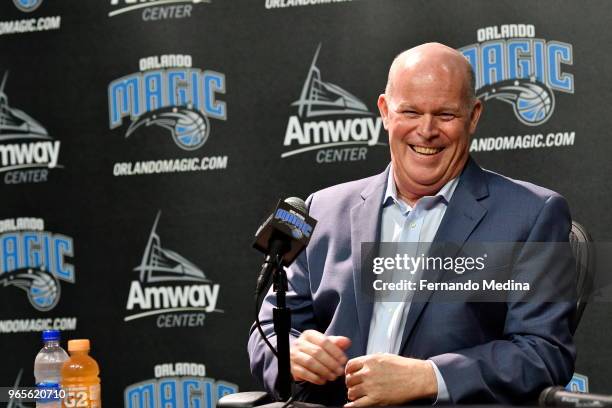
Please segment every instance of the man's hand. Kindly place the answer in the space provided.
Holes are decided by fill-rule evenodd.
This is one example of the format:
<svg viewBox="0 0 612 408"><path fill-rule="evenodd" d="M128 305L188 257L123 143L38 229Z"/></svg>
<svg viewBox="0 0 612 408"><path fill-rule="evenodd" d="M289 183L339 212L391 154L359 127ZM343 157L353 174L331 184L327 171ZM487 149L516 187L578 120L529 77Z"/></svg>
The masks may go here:
<svg viewBox="0 0 612 408"><path fill-rule="evenodd" d="M291 373L295 381L307 381L319 385L323 385L328 381L332 381L344 374L344 366L348 359L344 352L350 345L351 341L347 337L339 336L327 336L315 330L306 330L297 339L292 342L290 349L290 355Z"/></svg>
<svg viewBox="0 0 612 408"><path fill-rule="evenodd" d="M348 408L378 405L399 405L412 400L437 396L437 381L434 369L429 361L408 358L390 354L374 354L351 359L346 366L346 384L348 391L348 399L351 401L344 406Z"/></svg>

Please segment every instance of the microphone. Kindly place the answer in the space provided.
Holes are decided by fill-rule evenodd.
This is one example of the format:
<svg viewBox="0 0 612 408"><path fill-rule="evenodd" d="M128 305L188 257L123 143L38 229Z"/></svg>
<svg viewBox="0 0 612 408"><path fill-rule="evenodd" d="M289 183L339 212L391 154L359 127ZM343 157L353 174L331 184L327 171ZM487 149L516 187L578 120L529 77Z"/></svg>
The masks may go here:
<svg viewBox="0 0 612 408"><path fill-rule="evenodd" d="M278 394L281 400L285 400L290 397L292 379L290 367L290 350L289 341L291 326L291 309L286 306L286 293L288 289L288 282L284 267L290 265L309 243L316 221L308 215L304 201L298 198L292 197L283 201L279 201L273 213L256 232L253 246L266 255L265 260L258 278L255 296L256 305L255 310L255 324L263 340L277 358L278 373L277 386ZM260 307L259 300L271 279L273 281L276 300L276 306L272 311L274 332L277 339L277 345L276 350L267 338L261 326L258 314Z"/></svg>
<svg viewBox="0 0 612 408"><path fill-rule="evenodd" d="M317 221L309 216L304 201L296 197L291 197L284 200L279 200L275 210L257 230L253 247L266 254L264 266L258 279L256 293L260 294L264 289L274 268L265 267L279 261L282 266L289 266L306 247L309 241Z"/></svg>
<svg viewBox="0 0 612 408"><path fill-rule="evenodd" d="M603 395L584 393L570 392L559 386L544 388L539 397L539 405L542 407L568 407L575 408L612 407L612 397Z"/></svg>

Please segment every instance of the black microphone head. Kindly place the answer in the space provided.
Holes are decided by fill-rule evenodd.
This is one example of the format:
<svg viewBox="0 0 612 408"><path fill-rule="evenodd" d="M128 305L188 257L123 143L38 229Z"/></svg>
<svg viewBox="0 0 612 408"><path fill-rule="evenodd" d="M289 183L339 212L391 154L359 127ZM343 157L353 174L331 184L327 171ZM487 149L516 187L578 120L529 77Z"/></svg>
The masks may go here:
<svg viewBox="0 0 612 408"><path fill-rule="evenodd" d="M538 401L540 407L546 407L555 406L554 396L556 391L564 390L564 388L560 386L552 386L544 389L540 394Z"/></svg>
<svg viewBox="0 0 612 408"><path fill-rule="evenodd" d="M307 210L305 202L301 199L297 197L289 197L284 200L284 202L294 207L301 212L305 214L308 214L308 210Z"/></svg>
<svg viewBox="0 0 612 408"><path fill-rule="evenodd" d="M279 201L273 213L261 226L257 231L255 237L254 247L267 255L273 252L282 257L283 265L288 267L299 254L307 245L317 221L309 216L304 201L299 198L291 197L284 200Z"/></svg>

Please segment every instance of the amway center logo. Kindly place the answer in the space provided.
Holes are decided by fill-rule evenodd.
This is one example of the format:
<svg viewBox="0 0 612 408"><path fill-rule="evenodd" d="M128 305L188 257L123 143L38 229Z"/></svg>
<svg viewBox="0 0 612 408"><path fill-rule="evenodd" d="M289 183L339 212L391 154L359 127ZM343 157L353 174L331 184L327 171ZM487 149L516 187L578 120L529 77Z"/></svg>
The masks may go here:
<svg viewBox="0 0 612 408"><path fill-rule="evenodd" d="M209 3L212 0L111 0L110 3L113 8L108 14L108 17L114 17L126 13L137 11L141 11L141 17L143 21L156 21L170 19L190 18L194 5Z"/></svg>
<svg viewBox="0 0 612 408"><path fill-rule="evenodd" d="M216 308L220 286L211 282L200 268L177 253L173 251L162 247L160 238L156 231L161 212L159 212L154 222L140 265L133 270L139 272L139 279L131 282L126 309L133 314L125 316L124 321L130 321L151 316L158 315L156 322L158 328L181 327L196 327L204 325L205 313L218 312L224 312Z"/></svg>
<svg viewBox="0 0 612 408"><path fill-rule="evenodd" d="M66 257L74 257L74 250L73 239L64 235L45 231L44 220L37 218L0 219L0 284L5 287L10 286L16 287L25 291L32 306L36 309L42 311L48 311L54 308L59 301L61 292L60 281L75 284L75 271L74 266L68 263Z"/></svg>
<svg viewBox="0 0 612 408"><path fill-rule="evenodd" d="M11 184L35 182L44 182L48 180L49 169L62 168L58 163L60 148L60 141L53 140L43 126L22 110L10 107L5 89L9 72L5 72L0 88L0 173L4 173L3 180L5 184Z"/></svg>
<svg viewBox="0 0 612 408"><path fill-rule="evenodd" d="M377 145L386 145L379 142L382 125L382 119L369 111L366 105L356 97L337 85L322 80L320 69L316 65L321 46L319 44L310 67L299 99L290 105L297 107L297 115L290 116L287 126L283 146L293 149L280 154L284 158L312 151L319 150L314 158L319 163L365 160L368 148ZM363 147L346 147L359 145ZM324 120L316 120L320 118L327 118Z"/></svg>
<svg viewBox="0 0 612 408"><path fill-rule="evenodd" d="M124 390L124 408L150 408L154 407L177 408L190 408L201 407L214 408L221 397L238 392L238 386L232 383L207 377L205 364L182 362L159 364L154 367L154 374L155 378L146 380L129 386Z"/></svg>
<svg viewBox="0 0 612 408"><path fill-rule="evenodd" d="M536 38L534 25L514 24L482 28L477 31L478 43L465 46L460 49L470 62L475 72L477 96L484 101L495 99L510 104L517 119L522 123L529 126L538 126L549 120L555 109L555 91L574 94L574 78L572 74L563 71L563 65L573 65L572 45L567 43Z"/></svg>
<svg viewBox="0 0 612 408"><path fill-rule="evenodd" d="M29 408L28 406L23 404L20 400L13 397L8 400L8 405L5 407L10 408ZM23 373L23 369L20 369L15 380L13 387L11 388L15 393L21 389L20 385L21 379Z"/></svg>

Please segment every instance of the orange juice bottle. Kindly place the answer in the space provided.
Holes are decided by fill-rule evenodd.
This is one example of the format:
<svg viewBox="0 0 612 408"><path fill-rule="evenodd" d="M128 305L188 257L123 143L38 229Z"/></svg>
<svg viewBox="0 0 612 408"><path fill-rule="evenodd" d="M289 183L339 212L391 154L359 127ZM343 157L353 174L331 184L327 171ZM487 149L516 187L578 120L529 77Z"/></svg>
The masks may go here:
<svg viewBox="0 0 612 408"><path fill-rule="evenodd" d="M68 350L70 357L63 365L61 372L62 382L62 388L65 392L62 408L101 408L101 400L99 370L98 365L94 359L88 355L90 348L90 342L88 339L68 340Z"/></svg>

